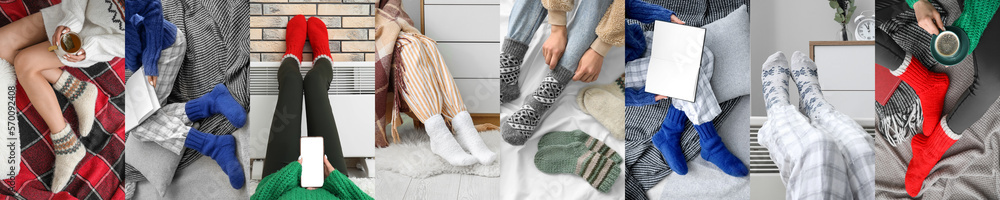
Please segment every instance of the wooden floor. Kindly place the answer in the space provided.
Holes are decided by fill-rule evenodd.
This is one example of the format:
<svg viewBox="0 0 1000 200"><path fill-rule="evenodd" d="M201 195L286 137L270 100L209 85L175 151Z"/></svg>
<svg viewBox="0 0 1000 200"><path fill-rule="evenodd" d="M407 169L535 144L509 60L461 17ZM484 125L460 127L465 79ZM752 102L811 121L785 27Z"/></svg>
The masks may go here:
<svg viewBox="0 0 1000 200"><path fill-rule="evenodd" d="M376 182L377 188L375 193L372 197L379 200L420 199L455 200L461 199L464 200L486 200L499 199L499 186L500 178L491 178L471 175L453 174L443 174L423 179L416 179L393 172L381 172L377 172Z"/></svg>

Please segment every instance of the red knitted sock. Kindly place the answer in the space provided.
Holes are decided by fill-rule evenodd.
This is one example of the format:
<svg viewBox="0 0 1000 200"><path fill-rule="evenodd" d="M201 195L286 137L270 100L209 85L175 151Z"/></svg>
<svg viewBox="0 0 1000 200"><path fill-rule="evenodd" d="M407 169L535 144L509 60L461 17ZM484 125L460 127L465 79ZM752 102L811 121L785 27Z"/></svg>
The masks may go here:
<svg viewBox="0 0 1000 200"><path fill-rule="evenodd" d="M284 56L293 55L300 62L302 61L302 57L304 45L306 38L306 21L303 15L296 15L287 23L286 32L286 51Z"/></svg>
<svg viewBox="0 0 1000 200"><path fill-rule="evenodd" d="M318 59L319 57L324 56L330 59L330 54L328 34L325 23L321 19L314 17L310 17L308 21L308 26L307 31L309 36L309 40L313 51L314 61Z"/></svg>
<svg viewBox="0 0 1000 200"><path fill-rule="evenodd" d="M956 134L949 128L944 120L940 119L940 125L937 125L930 134L915 134L911 140L911 145L913 157L908 164L905 180L905 185L907 193L912 197L916 197L919 193L922 187L923 182L940 159L941 161L943 154L962 136Z"/></svg>
<svg viewBox="0 0 1000 200"><path fill-rule="evenodd" d="M923 118L922 129L924 134L929 134L935 129L942 113L944 100L949 84L949 79L946 74L932 72L922 65L917 58L913 58L911 54L907 54L901 67L891 72L913 88L920 101Z"/></svg>

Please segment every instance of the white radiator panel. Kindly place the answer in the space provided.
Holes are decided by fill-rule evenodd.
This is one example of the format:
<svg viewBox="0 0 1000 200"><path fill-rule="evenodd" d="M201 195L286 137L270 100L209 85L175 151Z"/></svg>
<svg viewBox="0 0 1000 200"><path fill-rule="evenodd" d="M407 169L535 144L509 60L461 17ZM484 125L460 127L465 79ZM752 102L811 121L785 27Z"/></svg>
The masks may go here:
<svg viewBox="0 0 1000 200"><path fill-rule="evenodd" d="M342 147L345 157L374 157L374 96L374 62L333 62L334 79L328 92ZM248 124L251 136L250 143L250 157L255 158L263 158L265 154L278 93L276 75L280 62L252 62L250 68L250 87L251 97ZM301 136L307 135L307 126L305 112L309 107L303 104L302 131ZM303 62L299 70L304 75L311 67L311 62Z"/></svg>

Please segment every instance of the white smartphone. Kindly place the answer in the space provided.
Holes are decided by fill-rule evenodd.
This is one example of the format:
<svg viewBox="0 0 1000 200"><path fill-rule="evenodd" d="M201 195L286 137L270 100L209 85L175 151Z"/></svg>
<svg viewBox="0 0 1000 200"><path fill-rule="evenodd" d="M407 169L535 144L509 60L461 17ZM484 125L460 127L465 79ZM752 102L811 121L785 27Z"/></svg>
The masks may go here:
<svg viewBox="0 0 1000 200"><path fill-rule="evenodd" d="M302 137L300 140L301 153L300 153L302 160L301 187L323 187L324 173L323 175L325 165L323 159L323 137Z"/></svg>

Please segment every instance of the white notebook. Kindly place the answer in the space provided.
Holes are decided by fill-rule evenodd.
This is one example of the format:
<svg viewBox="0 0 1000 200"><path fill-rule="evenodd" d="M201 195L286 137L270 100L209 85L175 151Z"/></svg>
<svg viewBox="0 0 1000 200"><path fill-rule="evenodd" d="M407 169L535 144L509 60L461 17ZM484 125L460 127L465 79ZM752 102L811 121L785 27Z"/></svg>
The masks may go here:
<svg viewBox="0 0 1000 200"><path fill-rule="evenodd" d="M701 28L660 21L655 21L653 41L651 45L651 56L646 75L646 91L651 93L694 102L695 95L705 37L705 29Z"/></svg>

